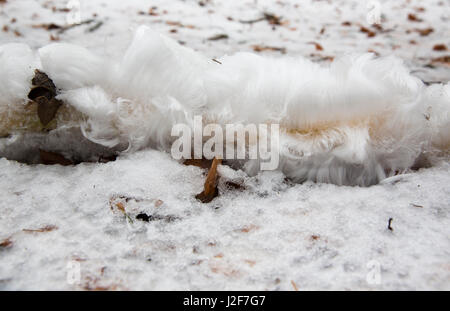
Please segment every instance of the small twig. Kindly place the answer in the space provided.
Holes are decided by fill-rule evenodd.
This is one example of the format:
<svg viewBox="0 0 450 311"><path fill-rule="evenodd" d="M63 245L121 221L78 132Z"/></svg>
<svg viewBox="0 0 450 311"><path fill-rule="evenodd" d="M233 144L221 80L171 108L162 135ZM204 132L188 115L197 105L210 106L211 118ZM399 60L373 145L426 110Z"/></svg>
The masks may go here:
<svg viewBox="0 0 450 311"><path fill-rule="evenodd" d="M252 24L258 22L266 20L266 17L265 16L254 20L239 20L240 23L248 24Z"/></svg>
<svg viewBox="0 0 450 311"><path fill-rule="evenodd" d="M223 64L221 62L215 59L213 59L211 60L219 64Z"/></svg>
<svg viewBox="0 0 450 311"><path fill-rule="evenodd" d="M389 218L388 223L388 229L391 231L393 231L393 229L391 225L392 225L393 218Z"/></svg>
<svg viewBox="0 0 450 311"><path fill-rule="evenodd" d="M103 21L100 21L98 22L93 26L88 29L87 32L93 32L100 28L103 24Z"/></svg>
<svg viewBox="0 0 450 311"><path fill-rule="evenodd" d="M64 32L70 29L81 25L88 24L94 22L94 19L88 19L90 20L81 21L80 23L72 24L69 25L61 28L58 32L58 34L62 34Z"/></svg>
<svg viewBox="0 0 450 311"><path fill-rule="evenodd" d="M213 41L225 39L227 39L230 37L226 34L219 34L208 38L207 40Z"/></svg>

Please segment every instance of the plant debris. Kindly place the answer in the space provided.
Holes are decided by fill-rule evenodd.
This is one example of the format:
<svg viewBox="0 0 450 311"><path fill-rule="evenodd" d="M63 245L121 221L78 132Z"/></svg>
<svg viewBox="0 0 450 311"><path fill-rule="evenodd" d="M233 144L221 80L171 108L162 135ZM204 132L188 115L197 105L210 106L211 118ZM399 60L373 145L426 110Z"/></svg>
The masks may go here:
<svg viewBox="0 0 450 311"><path fill-rule="evenodd" d="M314 45L316 50L318 51L322 51L323 49L323 48L319 43L313 42L309 42L307 43L312 44Z"/></svg>
<svg viewBox="0 0 450 311"><path fill-rule="evenodd" d="M28 95L29 99L38 104L38 116L40 120L41 124L45 126L53 120L59 108L62 104L62 101L56 99L57 94L57 90L55 85L51 79L43 72L37 69L35 71L35 75L32 80L32 84L33 86Z"/></svg>
<svg viewBox="0 0 450 311"><path fill-rule="evenodd" d="M97 30L103 25L103 21L98 21L95 25L87 29L87 32L93 32Z"/></svg>
<svg viewBox="0 0 450 311"><path fill-rule="evenodd" d="M214 198L218 196L217 182L218 176L217 170L217 166L222 163L221 159L214 158L212 162L211 167L208 173L204 186L204 190L200 193L196 195L196 199L200 200L203 203L207 203L211 202Z"/></svg>
<svg viewBox="0 0 450 311"><path fill-rule="evenodd" d="M282 21L282 18L274 14L265 12L262 17L252 20L242 20L238 21L241 23L250 24L256 23L262 21L266 21L271 25L283 25L287 24L287 21Z"/></svg>
<svg viewBox="0 0 450 311"><path fill-rule="evenodd" d="M214 36L208 38L208 40L213 41L227 39L230 37L226 34L218 34Z"/></svg>
<svg viewBox="0 0 450 311"><path fill-rule="evenodd" d="M89 24L95 21L93 20L95 19L89 19L87 20L82 21L79 23L71 24L67 26L61 27L58 32L58 34L61 34L68 30L81 25Z"/></svg>
<svg viewBox="0 0 450 311"><path fill-rule="evenodd" d="M172 215L159 215L157 214L149 215L145 213L139 213L136 217L136 219L146 222L154 221L163 220L168 223L170 223L180 219L179 217Z"/></svg>
<svg viewBox="0 0 450 311"><path fill-rule="evenodd" d="M12 240L9 238L7 238L1 241L0 242L0 249L5 249L11 247L13 244Z"/></svg>
<svg viewBox="0 0 450 311"><path fill-rule="evenodd" d="M373 37L377 34L375 32L363 26L360 26L360 31L367 34L367 37Z"/></svg>
<svg viewBox="0 0 450 311"><path fill-rule="evenodd" d="M119 201L120 202L114 202L118 199L124 199L124 197L115 197L111 198L109 203L110 205L111 210L114 211L114 207L121 212L130 223L134 223L133 219L130 216L126 211L123 203ZM126 202L128 202L126 198Z"/></svg>
<svg viewBox="0 0 450 311"><path fill-rule="evenodd" d="M286 48L282 47L265 46L261 45L253 45L252 47L254 51L258 52L269 51L277 51L282 53L283 54L287 53L286 52Z"/></svg>
<svg viewBox="0 0 450 311"><path fill-rule="evenodd" d="M422 22L423 20L417 17L415 14L409 13L407 17L409 21L416 22Z"/></svg>
<svg viewBox="0 0 450 311"><path fill-rule="evenodd" d="M444 44L436 44L435 46L434 44L433 50L436 51L447 51L447 46Z"/></svg>
<svg viewBox="0 0 450 311"><path fill-rule="evenodd" d="M388 227L387 228L391 231L393 231L392 224L393 218L389 218L388 223Z"/></svg>
<svg viewBox="0 0 450 311"><path fill-rule="evenodd" d="M423 29L414 29L414 31L419 33L421 37L422 36L427 36L431 33L435 31L434 30L433 28L425 28Z"/></svg>
<svg viewBox="0 0 450 311"><path fill-rule="evenodd" d="M63 27L59 25L54 23L43 23L41 24L32 25L33 28L40 28L44 29L48 31L57 29L61 29Z"/></svg>
<svg viewBox="0 0 450 311"><path fill-rule="evenodd" d="M25 229L21 230L24 232L31 233L40 233L53 231L58 229L58 227L54 225L48 225L41 228L35 229Z"/></svg>

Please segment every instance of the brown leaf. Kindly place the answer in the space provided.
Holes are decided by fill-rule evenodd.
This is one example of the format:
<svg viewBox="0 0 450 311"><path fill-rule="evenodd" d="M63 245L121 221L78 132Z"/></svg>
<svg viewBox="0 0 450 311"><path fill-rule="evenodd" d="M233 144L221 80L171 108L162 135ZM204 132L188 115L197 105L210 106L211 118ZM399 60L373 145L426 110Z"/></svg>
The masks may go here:
<svg viewBox="0 0 450 311"><path fill-rule="evenodd" d="M318 51L322 51L323 49L323 48L319 43L313 42L309 42L309 44L313 44L315 45L315 49Z"/></svg>
<svg viewBox="0 0 450 311"><path fill-rule="evenodd" d="M45 151L40 149L39 151L40 153L40 159L42 164L49 165L53 165L57 164L65 166L73 165L74 163L71 161L65 158L61 155L57 153Z"/></svg>
<svg viewBox="0 0 450 311"><path fill-rule="evenodd" d="M214 198L218 196L217 181L218 178L217 167L222 161L221 159L214 158L207 176L204 186L204 190L200 193L196 195L196 199L200 200L203 203L207 203L211 202Z"/></svg>
<svg viewBox="0 0 450 311"><path fill-rule="evenodd" d="M417 17L415 14L409 13L407 17L409 21L416 22L422 22L423 20Z"/></svg>
<svg viewBox="0 0 450 311"><path fill-rule="evenodd" d="M436 44L435 46L434 44L433 50L436 51L447 51L447 46L444 44Z"/></svg>
<svg viewBox="0 0 450 311"><path fill-rule="evenodd" d="M311 240L315 241L320 239L320 236L318 235L311 235L310 239L311 237Z"/></svg>
<svg viewBox="0 0 450 311"><path fill-rule="evenodd" d="M351 26L352 24L352 23L348 21L344 21L344 23L343 21L341 25L344 26Z"/></svg>
<svg viewBox="0 0 450 311"><path fill-rule="evenodd" d="M414 31L418 32L421 36L426 36L430 34L430 33L434 31L434 29L432 28L426 28L424 29L415 29Z"/></svg>
<svg viewBox="0 0 450 311"><path fill-rule="evenodd" d="M57 92L56 87L51 79L45 73L35 69L35 75L32 80L32 84L34 87L29 91L28 98L38 104L38 114L40 121L44 126L51 122L55 117L58 110L62 104L62 101L55 99Z"/></svg>
<svg viewBox="0 0 450 311"><path fill-rule="evenodd" d="M360 31L367 34L368 37L373 37L377 34L376 33L369 29L363 26L360 26Z"/></svg>
<svg viewBox="0 0 450 311"><path fill-rule="evenodd" d="M7 238L1 241L0 242L0 249L3 249L11 247L13 244L12 240L9 238Z"/></svg>

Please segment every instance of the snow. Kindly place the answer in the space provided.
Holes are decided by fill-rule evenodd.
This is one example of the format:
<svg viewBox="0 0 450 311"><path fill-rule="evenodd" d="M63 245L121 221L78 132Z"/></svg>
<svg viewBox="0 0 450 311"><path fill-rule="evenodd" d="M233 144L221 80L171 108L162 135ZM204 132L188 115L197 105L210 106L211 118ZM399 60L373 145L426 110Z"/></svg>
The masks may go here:
<svg viewBox="0 0 450 311"><path fill-rule="evenodd" d="M293 282L300 290L323 289L450 289L449 201L450 167L448 160L435 161L433 167L388 178L372 187L350 187L308 182L301 184L290 184L280 172L265 172L252 176L220 166L220 196L210 203L202 204L193 197L202 190L205 177L203 169L180 164L164 152L148 149L121 155L116 161L104 164L86 163L68 167L23 164L0 158L0 242L10 239L11 245L0 248L0 289L98 289L193 290L216 289L293 290ZM205 7L193 1L153 1L159 16L138 15L139 10L147 12L149 8L140 1L82 1L82 19L91 18L94 13L104 24L94 31L86 31L92 24L77 26L62 33L52 32L60 41L85 46L89 50L71 50L72 55L85 55L85 70L70 73L80 78L55 77L55 81L69 89L88 86L73 94L67 93L68 98L79 99L73 106L91 113L99 125L113 98L92 87L104 59L120 59L139 24L146 24L210 58L251 50L255 44L286 48L286 56L274 51L261 52L282 62L287 58L302 55L315 60L348 52L365 52L372 49L385 56L393 54L404 59L421 79L448 82L448 67L423 68L433 58L444 54L431 49L436 42L449 45L448 2L382 2L383 28L394 30L369 38L359 31L358 23L367 27L365 3L355 1L319 2L302 1L298 7L291 1L205 1ZM52 12L52 7L64 8L66 1L8 1L0 7L0 21L10 27L0 38L0 43L20 42L36 50L50 43L49 31L31 26L43 23L66 24L67 12ZM437 85L422 95L442 112L431 115L432 122L438 126L436 144L445 145L448 141L448 103L442 95L442 87ZM256 19L266 10L288 19L290 25L273 27L266 22L244 24L238 21ZM380 265L380 284L371 284L366 280L374 263ZM67 279L73 264L80 265L81 283L71 284ZM46 47L40 51L41 59L53 60L58 56L69 55L67 49L53 57L44 54L56 51ZM433 26L434 30L430 35L422 37L410 29ZM225 180L242 182L245 190L227 189ZM7 155L16 151L3 138L0 146ZM413 12L425 21L416 24L407 20L407 14ZM25 91L19 84L11 96L18 102ZM16 80L26 80L33 72L25 66ZM135 218L141 212L156 218L148 223ZM230 39L215 41L205 39L224 32ZM191 52L175 47L170 40L164 42L184 55ZM83 106L87 101L97 102L96 110ZM321 43L324 51L316 51L311 41ZM59 61L41 64L50 70ZM23 231L47 227L43 232ZM352 21L352 26L343 26L342 21ZM387 228L391 217L393 232ZM18 30L22 36L16 36L12 30ZM23 137L16 137L16 147ZM413 38L420 44L409 44ZM127 217L119 210L124 207Z"/></svg>
<svg viewBox="0 0 450 311"><path fill-rule="evenodd" d="M245 177L246 191L220 189L221 195L208 205L198 202L193 198L202 188L204 177L200 168L181 165L164 153L148 150L127 155L107 164L81 164L74 167L44 166L30 166L0 159L1 221L2 237L12 236L13 245L1 253L1 285L3 289L77 289L97 287L144 290L227 290L292 290L291 279L300 290L321 289L449 289L449 201L450 165L446 163L412 174L398 176L379 185L366 188L307 183L293 186L285 183L282 175L275 172L266 172L255 177ZM82 275L80 286L66 283L67 264L74 259L79 260ZM137 198L126 203L126 210L134 220L132 224L117 210L112 211L109 201L119 196ZM375 259L381 266L381 284L367 284L367 263ZM174 221L157 220L147 223L134 218L139 213L177 216ZM21 229L38 229L48 225L58 226L57 230L41 233L26 233ZM393 231L387 230L388 218L393 218Z"/></svg>

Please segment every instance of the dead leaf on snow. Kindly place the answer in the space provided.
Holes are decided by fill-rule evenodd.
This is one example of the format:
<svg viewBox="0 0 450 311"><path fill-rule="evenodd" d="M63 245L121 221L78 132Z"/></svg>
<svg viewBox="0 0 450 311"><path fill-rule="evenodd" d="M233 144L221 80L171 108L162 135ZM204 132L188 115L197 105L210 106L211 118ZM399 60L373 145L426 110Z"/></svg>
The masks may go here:
<svg viewBox="0 0 450 311"><path fill-rule="evenodd" d="M318 51L322 51L323 49L323 48L319 43L313 42L308 42L308 44L312 44L314 45L316 50Z"/></svg>
<svg viewBox="0 0 450 311"><path fill-rule="evenodd" d="M363 26L360 26L360 31L367 34L367 37L373 37L377 34L376 33L369 29Z"/></svg>
<svg viewBox="0 0 450 311"><path fill-rule="evenodd" d="M415 14L409 13L407 17L409 21L416 22L422 22L423 20L417 17Z"/></svg>
<svg viewBox="0 0 450 311"><path fill-rule="evenodd" d="M1 241L0 242L0 249L5 249L10 247L14 244L13 243L10 237L5 239Z"/></svg>
<svg viewBox="0 0 450 311"><path fill-rule="evenodd" d="M200 200L203 203L207 203L211 202L214 198L218 196L217 182L218 176L217 170L217 166L222 163L221 159L214 158L207 176L204 186L204 190L200 193L196 195L196 199Z"/></svg>
<svg viewBox="0 0 450 311"><path fill-rule="evenodd" d="M424 29L414 29L414 31L419 33L422 36L427 36L435 30L432 28L426 28Z"/></svg>
<svg viewBox="0 0 450 311"><path fill-rule="evenodd" d="M436 51L447 51L447 46L444 44L436 44L435 46L434 44L433 50Z"/></svg>

